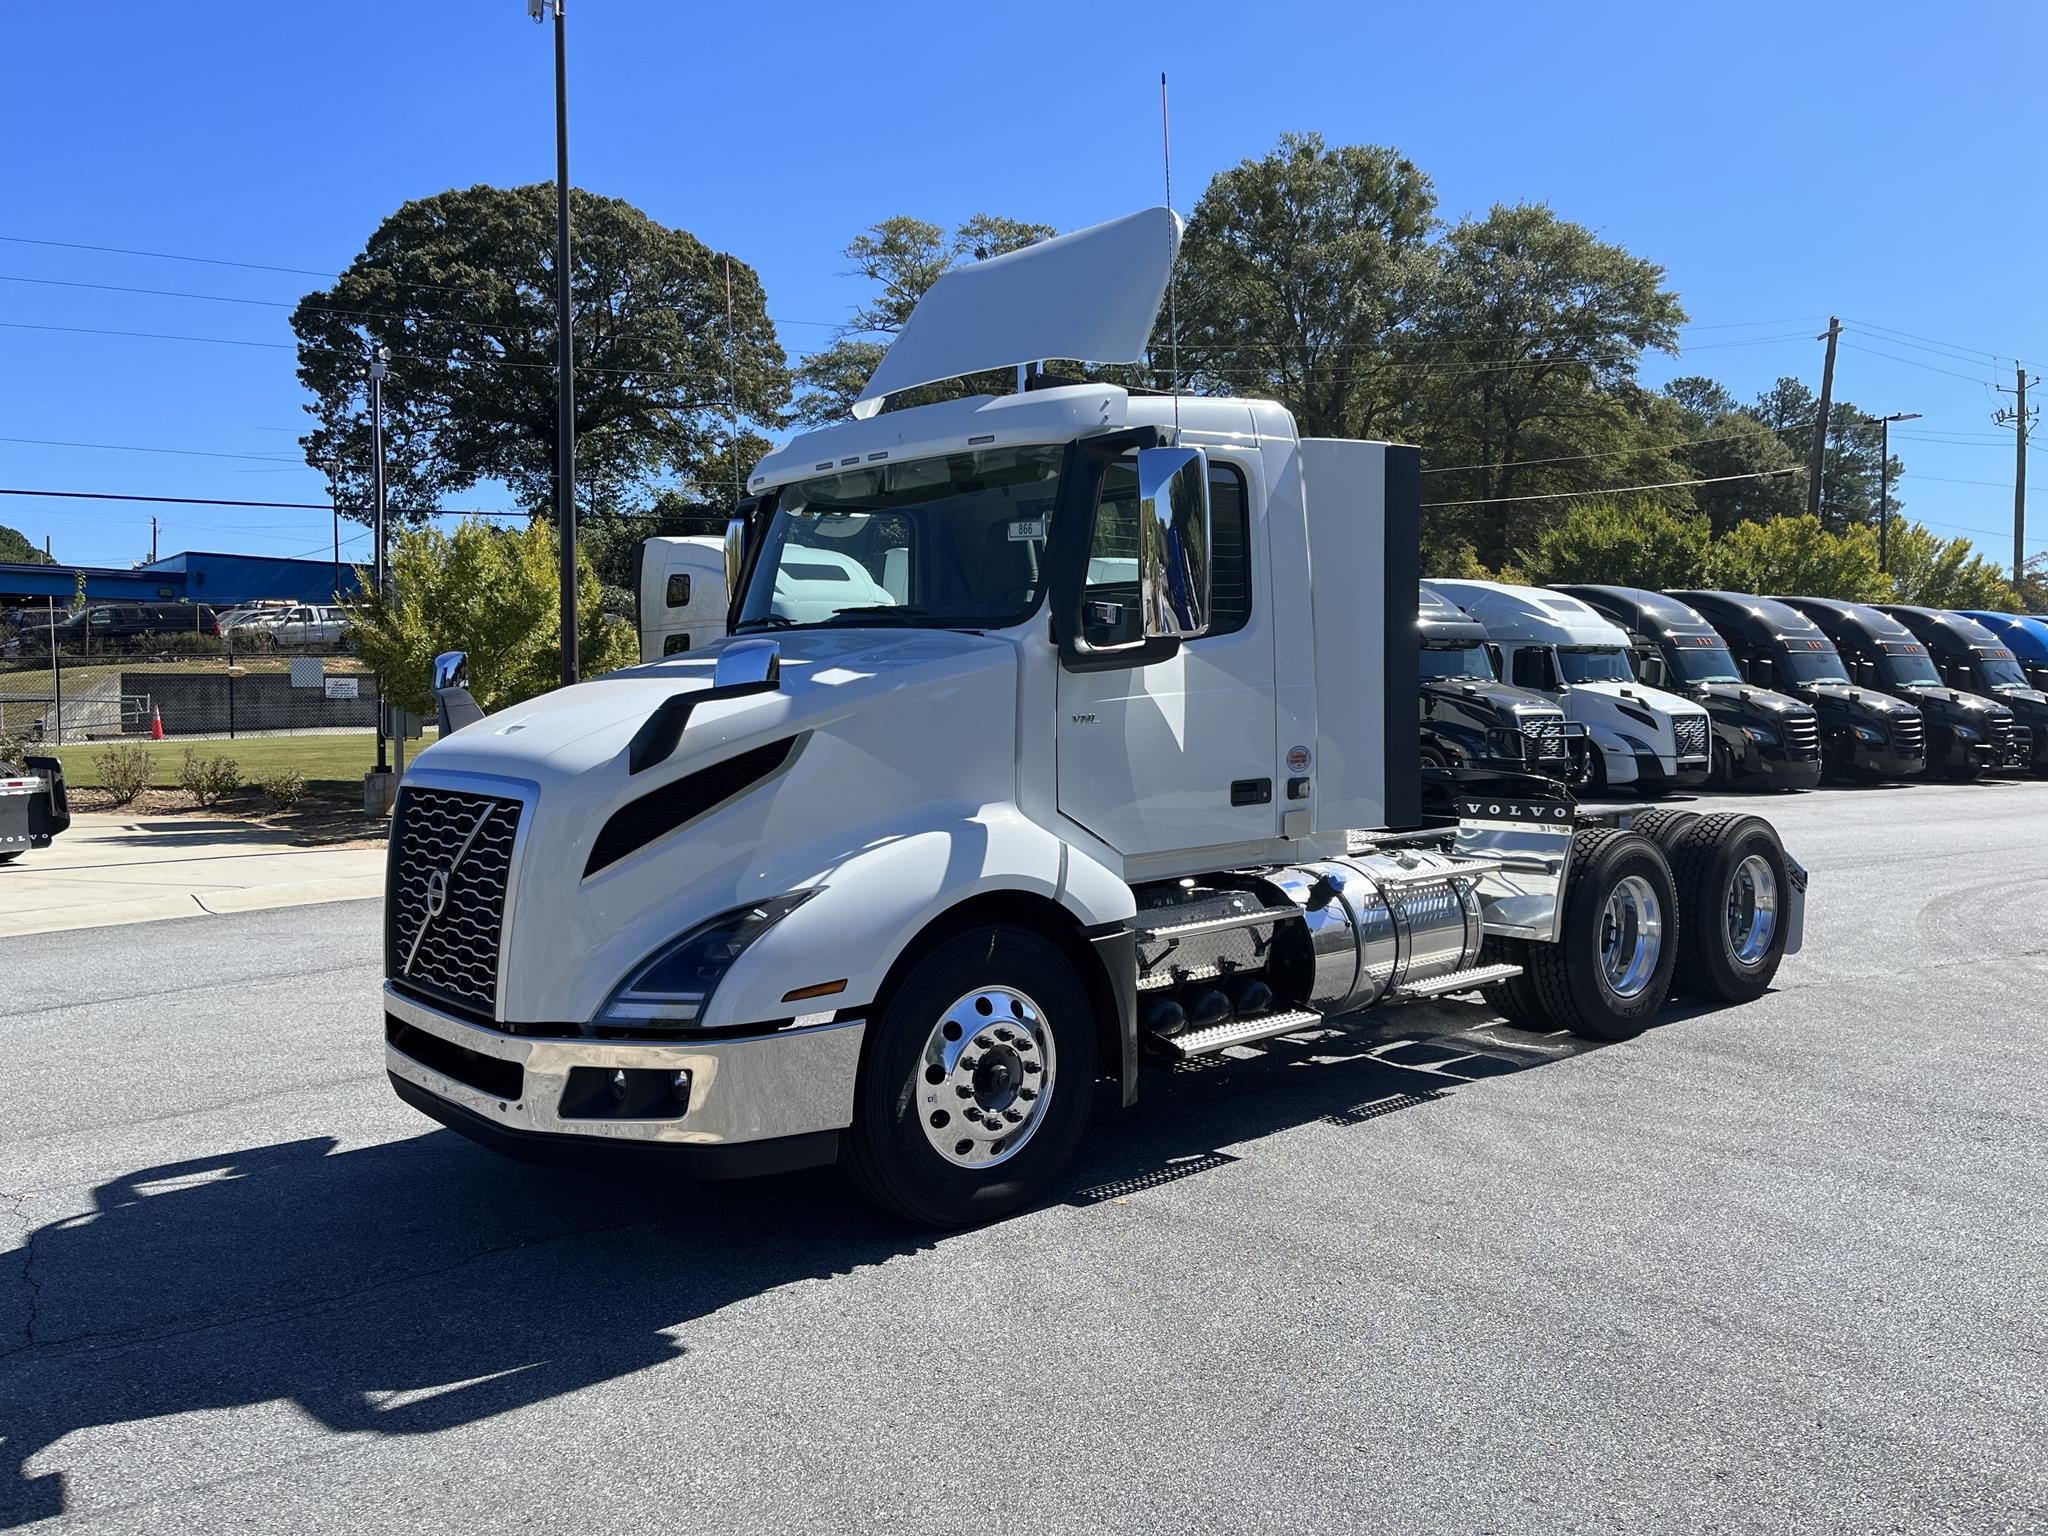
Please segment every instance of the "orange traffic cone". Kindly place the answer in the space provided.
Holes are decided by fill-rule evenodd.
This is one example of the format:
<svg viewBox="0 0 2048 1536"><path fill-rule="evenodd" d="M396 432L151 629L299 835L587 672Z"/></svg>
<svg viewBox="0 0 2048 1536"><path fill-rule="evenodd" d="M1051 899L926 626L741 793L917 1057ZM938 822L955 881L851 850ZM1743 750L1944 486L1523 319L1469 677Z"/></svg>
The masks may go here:
<svg viewBox="0 0 2048 1536"><path fill-rule="evenodd" d="M152 739L160 741L165 739L165 733L160 711L160 707L153 706L152 712L151 735Z"/></svg>

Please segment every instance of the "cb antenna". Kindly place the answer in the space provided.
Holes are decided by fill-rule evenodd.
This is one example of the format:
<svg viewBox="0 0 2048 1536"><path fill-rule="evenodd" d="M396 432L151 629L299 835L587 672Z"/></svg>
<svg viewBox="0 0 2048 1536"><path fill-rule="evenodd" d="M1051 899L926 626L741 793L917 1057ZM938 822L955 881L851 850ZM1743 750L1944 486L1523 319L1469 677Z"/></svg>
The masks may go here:
<svg viewBox="0 0 2048 1536"><path fill-rule="evenodd" d="M739 409L737 399L737 378L732 266L732 260L728 252L724 258L726 317L726 357L729 398L729 444L735 509L741 499L741 471L739 457Z"/></svg>
<svg viewBox="0 0 2048 1536"><path fill-rule="evenodd" d="M1169 361L1176 443L1180 432L1180 382L1178 366L1177 305L1177 261L1172 259L1174 255L1174 234L1170 217L1167 230L1170 256L1168 293L1169 313ZM1171 171L1170 121L1168 107L1168 84L1166 71L1161 72L1161 100L1162 138L1166 204L1170 215L1173 211Z"/></svg>

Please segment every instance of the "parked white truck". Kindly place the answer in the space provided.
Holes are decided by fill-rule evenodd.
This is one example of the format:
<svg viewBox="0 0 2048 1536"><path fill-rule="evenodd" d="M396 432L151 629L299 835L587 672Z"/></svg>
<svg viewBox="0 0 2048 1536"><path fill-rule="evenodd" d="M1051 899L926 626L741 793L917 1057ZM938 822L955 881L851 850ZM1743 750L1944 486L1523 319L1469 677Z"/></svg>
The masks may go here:
<svg viewBox="0 0 2048 1536"><path fill-rule="evenodd" d="M1157 209L953 273L930 291L847 422L801 435L759 465L734 540L731 637L479 717L451 654L437 679L447 728L406 775L390 836L384 1000L389 1076L404 1100L487 1145L550 1156L639 1151L712 1175L842 1162L867 1195L908 1218L942 1226L992 1218L1042 1193L1074 1152L1102 1078L1133 1102L1143 1059L1199 1056L1307 1030L1371 1005L1481 989L1521 1020L1616 1039L1650 1023L1677 974L1703 994L1754 997L1801 939L1805 875L1757 817L1687 818L1647 834L1582 822L1544 779L1446 773L1429 790L1452 814L1427 819L1416 747L1418 452L1380 443L1306 439L1271 401L1166 398L1088 382L876 412L887 393L1044 356L1114 361L1141 357L1166 281L1179 221ZM788 578L831 555L861 568L838 608L792 607Z"/></svg>
<svg viewBox="0 0 2048 1536"><path fill-rule="evenodd" d="M1632 662L1632 644L1628 633L1580 599L1558 591L1484 581L1431 580L1432 587L1477 619L1502 660L1501 675L1507 682L1558 698L1568 718L1584 724L1590 740L1588 794L1625 787L1647 792L1702 786L1709 778L1712 731L1708 711L1689 700L1638 681Z"/></svg>
<svg viewBox="0 0 2048 1536"><path fill-rule="evenodd" d="M657 536L643 541L636 554L636 623L642 660L649 661L701 648L724 635L727 604L724 540L710 536Z"/></svg>

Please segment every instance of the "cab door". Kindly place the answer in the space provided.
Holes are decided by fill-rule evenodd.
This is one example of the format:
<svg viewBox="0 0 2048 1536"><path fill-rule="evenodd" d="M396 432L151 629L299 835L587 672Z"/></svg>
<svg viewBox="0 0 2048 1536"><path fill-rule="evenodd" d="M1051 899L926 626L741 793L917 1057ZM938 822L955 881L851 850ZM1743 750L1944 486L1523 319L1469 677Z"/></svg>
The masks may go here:
<svg viewBox="0 0 2048 1536"><path fill-rule="evenodd" d="M1212 607L1208 634L1182 643L1175 655L1150 665L1078 672L1060 668L1058 686L1057 799L1061 812L1125 855L1133 857L1277 838L1287 785L1276 747L1274 628L1264 600L1264 552L1253 548L1251 497L1259 491L1259 461L1210 452ZM1129 456L1109 468L1083 590L1083 630L1090 645L1112 646L1141 638L1137 583L1134 461Z"/></svg>

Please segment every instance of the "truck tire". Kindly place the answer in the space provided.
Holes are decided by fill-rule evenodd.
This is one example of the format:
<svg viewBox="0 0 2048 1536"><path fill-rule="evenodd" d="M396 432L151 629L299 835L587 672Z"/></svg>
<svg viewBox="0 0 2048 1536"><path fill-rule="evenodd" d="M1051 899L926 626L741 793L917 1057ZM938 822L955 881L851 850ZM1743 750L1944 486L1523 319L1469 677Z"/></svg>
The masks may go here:
<svg viewBox="0 0 2048 1536"><path fill-rule="evenodd" d="M948 937L915 963L869 1030L843 1160L856 1186L872 1201L911 1221L932 1227L956 1227L998 1219L1035 1199L1065 1167L1082 1135L1092 1107L1097 1028L1085 989L1065 954L1051 941L1023 927L991 923Z"/></svg>
<svg viewBox="0 0 2048 1536"><path fill-rule="evenodd" d="M1565 901L1558 944L1529 943L1529 974L1546 1009L1557 1024L1582 1037L1606 1041L1628 1039L1648 1026L1668 995L1677 956L1678 907L1670 864L1654 842L1639 833L1596 827L1576 833L1566 866Z"/></svg>
<svg viewBox="0 0 2048 1536"><path fill-rule="evenodd" d="M1550 1032L1561 1026L1548 1014L1530 973L1529 941L1508 937L1489 937L1483 942L1479 964L1513 963L1522 966L1522 974L1504 981L1491 984L1480 989L1483 999L1510 1024L1533 1031Z"/></svg>
<svg viewBox="0 0 2048 1536"><path fill-rule="evenodd" d="M1667 860L1675 866L1677 845L1692 825L1700 820L1700 813L1672 808L1659 808L1638 814L1632 820L1631 829L1650 839L1665 853Z"/></svg>
<svg viewBox="0 0 2048 1536"><path fill-rule="evenodd" d="M1685 831L1671 857L1682 915L1675 987L1688 994L1734 1003L1751 1001L1766 992L1783 958L1785 940L1784 907L1791 890L1788 867L1780 840L1770 823L1751 814L1725 813L1703 817Z"/></svg>

